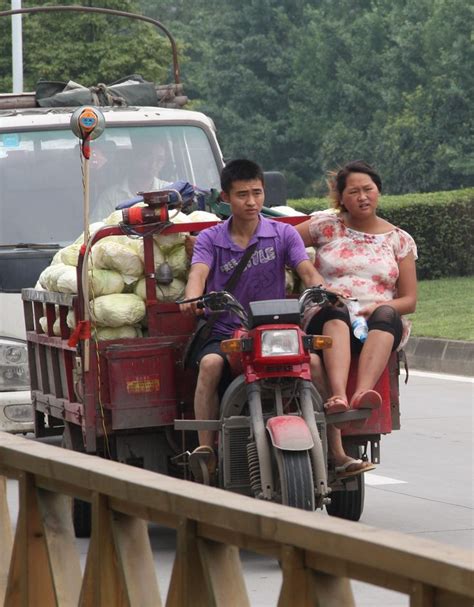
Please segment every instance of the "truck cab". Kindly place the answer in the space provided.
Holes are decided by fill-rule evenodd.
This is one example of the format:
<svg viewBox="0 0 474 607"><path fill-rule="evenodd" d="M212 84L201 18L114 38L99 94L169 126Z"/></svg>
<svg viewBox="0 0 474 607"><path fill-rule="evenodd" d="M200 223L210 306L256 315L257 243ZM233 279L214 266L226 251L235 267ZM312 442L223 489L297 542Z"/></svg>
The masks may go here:
<svg viewBox="0 0 474 607"><path fill-rule="evenodd" d="M21 289L35 287L39 274L49 264L57 251L76 240L83 232L83 169L79 141L70 128L70 120L75 108L14 107L9 95L0 95L0 420L0 430L19 433L33 431L33 414L29 386L28 363ZM201 113L182 109L141 107L101 107L105 120L105 132L91 144L90 175L90 222L101 221L114 211L115 205L137 193L133 188L151 154L160 155L156 163L149 162L155 180L168 183L184 180L204 189L219 188L219 175L223 162L212 120ZM149 146L150 140L156 140L157 146Z"/></svg>

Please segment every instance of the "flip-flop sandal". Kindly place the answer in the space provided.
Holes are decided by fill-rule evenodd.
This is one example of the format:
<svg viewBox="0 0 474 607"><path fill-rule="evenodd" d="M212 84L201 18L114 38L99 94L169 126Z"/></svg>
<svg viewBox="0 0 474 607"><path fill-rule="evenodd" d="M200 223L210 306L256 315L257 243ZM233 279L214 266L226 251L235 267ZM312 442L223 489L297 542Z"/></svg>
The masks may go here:
<svg viewBox="0 0 474 607"><path fill-rule="evenodd" d="M353 396L350 404L350 408L355 409L374 409L378 408L382 405L382 401L381 397L379 393L373 390L366 390L358 393Z"/></svg>
<svg viewBox="0 0 474 607"><path fill-rule="evenodd" d="M358 459L351 458L343 464L339 466L335 466L336 477L339 479L346 478L359 475L374 469L377 467L374 464ZM365 464L361 467L354 470L348 470L349 467L355 465Z"/></svg>
<svg viewBox="0 0 474 607"><path fill-rule="evenodd" d="M345 412L349 410L349 406L346 397L336 395L329 398L324 405L325 414L330 415Z"/></svg>
<svg viewBox="0 0 474 607"><path fill-rule="evenodd" d="M216 457L213 449L209 446L199 446L189 455L189 467L193 475L195 481L206 485L210 485L216 470Z"/></svg>

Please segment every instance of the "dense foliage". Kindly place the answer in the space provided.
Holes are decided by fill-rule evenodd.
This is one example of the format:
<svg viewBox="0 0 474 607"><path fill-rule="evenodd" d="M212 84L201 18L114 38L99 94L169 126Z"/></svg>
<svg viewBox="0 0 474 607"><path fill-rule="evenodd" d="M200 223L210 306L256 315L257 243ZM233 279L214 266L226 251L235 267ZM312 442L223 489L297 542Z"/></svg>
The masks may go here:
<svg viewBox="0 0 474 607"><path fill-rule="evenodd" d="M409 232L417 243L419 258L417 264L417 271L419 279L433 279L442 277L467 276L474 274L474 251L472 235L474 231L474 187L461 190L434 193L381 196L379 211L380 215L395 225ZM293 200L289 203L295 209L307 213L328 208L330 204L329 199L313 199Z"/></svg>
<svg viewBox="0 0 474 607"><path fill-rule="evenodd" d="M167 72L171 64L169 46L163 37L156 33L155 28L145 23L120 17L81 13L54 12L45 14L31 14L23 16L23 42L24 90L33 91L39 79L66 81L72 80L89 87L103 81L108 84L133 73L139 73L148 79L157 82L169 81ZM12 87L11 68L11 30L9 18L0 18L0 92L10 92ZM99 6L130 12L141 13L139 3L132 0L113 0L85 1L78 3L84 6ZM67 0L23 0L22 8L41 6L74 4ZM11 1L0 0L0 8L7 11L11 8Z"/></svg>
<svg viewBox="0 0 474 607"><path fill-rule="evenodd" d="M175 33L185 43L185 80L191 97L214 118L226 156L248 155L260 161L266 169L284 170L288 178L290 192L295 196L321 194L325 189L324 178L325 172L353 158L363 158L376 164L383 175L386 192L391 194L455 189L474 185L473 121L470 106L474 93L473 5L460 0L241 0L224 0L212 3L202 0L140 0L143 9L170 22Z"/></svg>
<svg viewBox="0 0 474 607"><path fill-rule="evenodd" d="M390 194L458 189L474 186L473 118L470 109L474 93L473 4L460 0L249 0L82 0L82 3L139 12L162 20L180 41L183 79L194 107L203 110L214 119L226 158L245 155L260 161L267 170L284 170L292 197L323 194L325 173L350 159L363 158L375 164L384 176L385 191ZM170 56L165 38L157 36L152 27L120 18L60 15L24 18L26 88L32 89L38 77L75 80L85 84L109 82L135 71L152 80L169 81ZM0 89L10 91L10 21L3 18L0 22ZM71 4L71 0L23 0L23 5ZM0 0L0 8L10 9L10 0Z"/></svg>

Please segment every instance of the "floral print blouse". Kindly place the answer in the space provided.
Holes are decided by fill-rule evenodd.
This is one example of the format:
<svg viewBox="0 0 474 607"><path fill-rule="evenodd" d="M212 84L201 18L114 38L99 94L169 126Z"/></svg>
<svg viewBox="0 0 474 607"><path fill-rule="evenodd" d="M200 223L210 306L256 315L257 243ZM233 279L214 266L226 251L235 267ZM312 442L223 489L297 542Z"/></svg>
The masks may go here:
<svg viewBox="0 0 474 607"><path fill-rule="evenodd" d="M386 233L378 234L363 233L346 227L339 215L333 211L322 211L314 214L309 227L309 231L316 253L315 265L329 288L343 289L358 299L361 307L374 303L389 301L397 297L397 283L399 275L399 264L411 251L417 260L417 249L414 239L405 231L396 227ZM402 317L403 327L403 337L398 349L402 348L408 340L411 324L406 318Z"/></svg>

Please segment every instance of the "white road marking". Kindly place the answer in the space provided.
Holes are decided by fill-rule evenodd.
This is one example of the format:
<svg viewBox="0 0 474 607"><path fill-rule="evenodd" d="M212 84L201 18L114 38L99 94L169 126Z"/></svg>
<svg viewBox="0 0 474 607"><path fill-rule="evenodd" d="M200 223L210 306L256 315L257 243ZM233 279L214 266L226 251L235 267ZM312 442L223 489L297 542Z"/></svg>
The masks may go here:
<svg viewBox="0 0 474 607"><path fill-rule="evenodd" d="M365 483L372 486L394 484L406 484L407 481L400 480L380 475L375 474L372 472L366 472L365 475Z"/></svg>
<svg viewBox="0 0 474 607"><path fill-rule="evenodd" d="M474 377L453 375L447 374L430 372L410 369L409 371L409 375L436 379L440 379L450 381L465 382L474 384ZM405 375L404 369L401 369L401 375Z"/></svg>

